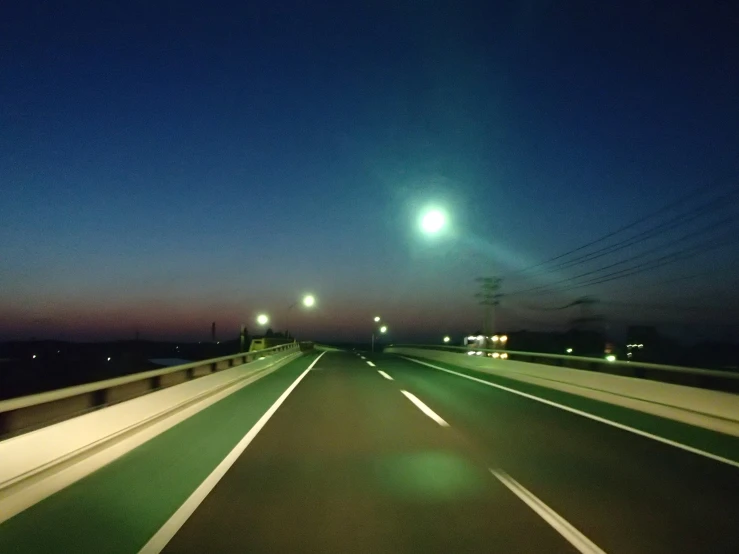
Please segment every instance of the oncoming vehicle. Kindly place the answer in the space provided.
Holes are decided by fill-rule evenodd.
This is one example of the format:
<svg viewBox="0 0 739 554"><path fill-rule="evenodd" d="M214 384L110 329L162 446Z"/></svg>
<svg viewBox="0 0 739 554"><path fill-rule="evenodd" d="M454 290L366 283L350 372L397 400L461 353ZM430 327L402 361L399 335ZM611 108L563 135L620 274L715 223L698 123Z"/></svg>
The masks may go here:
<svg viewBox="0 0 739 554"><path fill-rule="evenodd" d="M464 338L464 344L468 350L467 354L470 355L486 356L498 359L508 359L508 353L504 351L502 352L485 352L485 350L505 350L508 339L507 334L489 336L481 335L470 335Z"/></svg>

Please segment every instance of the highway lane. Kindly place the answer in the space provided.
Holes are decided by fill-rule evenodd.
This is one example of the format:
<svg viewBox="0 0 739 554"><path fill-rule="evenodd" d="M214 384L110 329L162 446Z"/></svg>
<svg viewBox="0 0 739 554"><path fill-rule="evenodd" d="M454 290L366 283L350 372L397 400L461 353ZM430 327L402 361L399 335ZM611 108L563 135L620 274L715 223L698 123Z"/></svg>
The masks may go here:
<svg viewBox="0 0 739 554"><path fill-rule="evenodd" d="M342 552L575 552L565 539L491 474L481 449L453 427L446 427L436 414L427 412L422 394L411 391L404 395L398 382L379 373L377 368L352 353L327 353L295 389L166 547L164 552Z"/></svg>
<svg viewBox="0 0 739 554"><path fill-rule="evenodd" d="M166 546L165 552L585 552L595 553L739 552L739 539L734 530L738 518L739 469L489 386L393 356L328 352L307 372L315 356L303 357L206 409L98 471L0 525L0 552L138 552L242 441L254 437Z"/></svg>
<svg viewBox="0 0 739 554"><path fill-rule="evenodd" d="M697 552L739 552L739 536L736 532L736 523L739 519L739 472L737 468L504 391L392 356L368 356L400 386L416 393L482 452L489 465L503 468L607 552L652 553Z"/></svg>

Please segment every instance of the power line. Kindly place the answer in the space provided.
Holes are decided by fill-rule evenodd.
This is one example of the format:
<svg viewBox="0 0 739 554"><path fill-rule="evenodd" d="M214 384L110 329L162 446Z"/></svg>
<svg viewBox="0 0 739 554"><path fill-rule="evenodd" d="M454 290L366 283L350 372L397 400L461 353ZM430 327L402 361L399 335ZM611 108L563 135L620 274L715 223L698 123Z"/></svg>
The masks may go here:
<svg viewBox="0 0 739 554"><path fill-rule="evenodd" d="M637 226L677 207L698 195L702 194L706 187L702 186L694 189L672 202L655 211L596 239L564 253L523 269L515 271L512 275L516 275L522 273L526 273L534 269L544 266L590 247ZM731 193L726 196L731 196L737 192L737 185L733 185ZM569 260L561 263L566 265L575 260ZM722 199L717 199L712 202L714 203ZM685 217L685 214L676 218ZM589 253L584 256L589 256Z"/></svg>
<svg viewBox="0 0 739 554"><path fill-rule="evenodd" d="M739 190L736 190L731 193L720 197L697 208L691 212L677 215L669 220L622 241L602 248L595 251L573 259L563 262L543 271L543 273L549 273L582 264L615 252L622 250L640 242L653 238L673 229L683 226L704 216L706 211L718 204L720 207L727 207L726 201L739 192Z"/></svg>
<svg viewBox="0 0 739 554"><path fill-rule="evenodd" d="M736 231L727 235L732 239L722 242L716 242L713 240L672 253L652 261L597 277L586 282L559 289L545 290L540 292L565 292L569 290L605 283L645 272L678 261L690 258L702 253L739 242ZM518 294L526 291L517 291Z"/></svg>
<svg viewBox="0 0 739 554"><path fill-rule="evenodd" d="M693 239L727 225L733 223L734 219L729 217L704 227L697 231L692 231L685 234L674 240L659 245L626 259L622 260L567 278L549 284L536 286L526 289L512 292L511 295L535 291L541 289L568 282L612 268L644 257L679 243L680 244L689 239Z"/></svg>

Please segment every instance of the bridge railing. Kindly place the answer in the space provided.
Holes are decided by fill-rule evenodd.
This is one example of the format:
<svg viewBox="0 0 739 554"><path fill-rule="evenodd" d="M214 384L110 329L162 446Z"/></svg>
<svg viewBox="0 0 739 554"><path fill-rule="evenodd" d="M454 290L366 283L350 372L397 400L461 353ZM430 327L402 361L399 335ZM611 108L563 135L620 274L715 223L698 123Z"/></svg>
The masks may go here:
<svg viewBox="0 0 739 554"><path fill-rule="evenodd" d="M508 360L533 363L636 378L734 393L739 393L739 372L724 371L623 360L609 360L602 358L497 349L484 349L443 345L429 345L406 344L402 345L392 345L388 348L409 348L445 351L475 356L491 356L501 361L501 365ZM505 354L505 358L500 357Z"/></svg>
<svg viewBox="0 0 739 554"><path fill-rule="evenodd" d="M257 351L245 352L153 370L141 372L106 380L83 384L52 391L0 401L0 440L81 415L88 412L109 406L220 371L270 356L300 351L302 346L296 342Z"/></svg>

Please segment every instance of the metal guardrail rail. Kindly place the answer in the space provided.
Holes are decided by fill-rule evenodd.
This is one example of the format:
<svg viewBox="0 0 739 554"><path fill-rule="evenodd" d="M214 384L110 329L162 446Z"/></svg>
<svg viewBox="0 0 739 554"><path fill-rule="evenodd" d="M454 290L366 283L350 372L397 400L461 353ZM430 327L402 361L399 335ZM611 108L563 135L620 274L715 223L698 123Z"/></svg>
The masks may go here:
<svg viewBox="0 0 739 554"><path fill-rule="evenodd" d="M152 392L258 359L287 351L301 351L301 344L294 342L258 351L239 353L160 369L141 372L106 380L83 384L56 390L0 401L0 439L55 423Z"/></svg>
<svg viewBox="0 0 739 554"><path fill-rule="evenodd" d="M507 360L527 362L632 377L723 391L739 393L739 373L725 371L622 360L609 361L601 358L496 349L486 349L474 348L475 352L507 354ZM393 344L392 347L401 347L468 353L473 349L466 347L439 345Z"/></svg>

